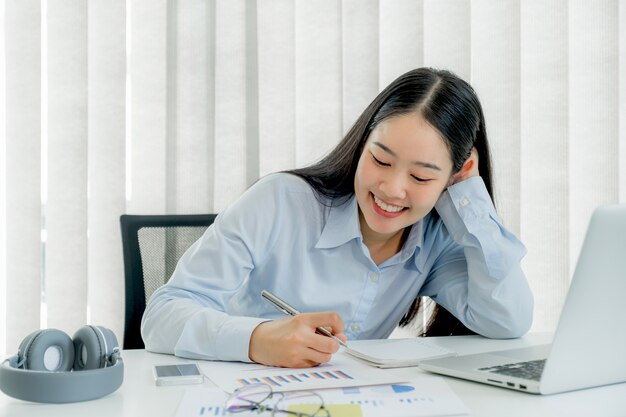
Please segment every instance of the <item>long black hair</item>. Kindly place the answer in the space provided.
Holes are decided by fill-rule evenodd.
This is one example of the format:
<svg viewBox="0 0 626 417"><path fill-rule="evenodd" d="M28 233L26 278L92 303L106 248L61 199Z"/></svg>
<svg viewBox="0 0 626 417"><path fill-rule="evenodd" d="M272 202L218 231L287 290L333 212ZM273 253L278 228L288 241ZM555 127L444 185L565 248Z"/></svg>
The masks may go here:
<svg viewBox="0 0 626 417"><path fill-rule="evenodd" d="M393 117L413 113L419 114L441 135L451 155L454 173L459 171L475 146L479 159L479 171L489 193L493 200L492 173L491 160L482 108L476 93L468 83L449 71L430 68L418 68L401 75L380 93L367 107L344 137L334 149L318 162L306 167L287 171L304 179L316 192L320 201L326 201L333 205L344 204L354 193L354 177L362 150L371 132L383 121ZM422 335L463 334L469 331L445 310L436 308L427 327L421 331ZM417 297L399 324L404 327L414 320L422 305L421 297Z"/></svg>

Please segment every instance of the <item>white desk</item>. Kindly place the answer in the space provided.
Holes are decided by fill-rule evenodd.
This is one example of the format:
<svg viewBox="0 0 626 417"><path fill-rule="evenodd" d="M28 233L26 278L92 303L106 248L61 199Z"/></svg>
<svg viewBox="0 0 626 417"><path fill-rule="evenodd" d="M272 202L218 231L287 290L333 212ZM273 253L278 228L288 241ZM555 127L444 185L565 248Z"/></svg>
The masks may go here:
<svg viewBox="0 0 626 417"><path fill-rule="evenodd" d="M0 392L0 417L24 417L28 416L65 417L79 416L102 417L169 417L174 416L185 388L181 386L167 387L155 387L152 375L152 365L189 361L166 355L153 354L140 350L122 351L125 364L125 380L119 390L106 397L88 402L68 404L40 404L24 402L7 396ZM579 417L626 417L626 383L549 396L539 396L452 378L445 378L446 382L467 405L476 417L556 416ZM550 334L532 334L516 340L489 340L477 336L430 338L433 342L461 353L473 353L504 348L513 348L550 342ZM424 374L419 368L403 368L389 371L402 373L411 378ZM214 385L208 380L203 383L208 387Z"/></svg>

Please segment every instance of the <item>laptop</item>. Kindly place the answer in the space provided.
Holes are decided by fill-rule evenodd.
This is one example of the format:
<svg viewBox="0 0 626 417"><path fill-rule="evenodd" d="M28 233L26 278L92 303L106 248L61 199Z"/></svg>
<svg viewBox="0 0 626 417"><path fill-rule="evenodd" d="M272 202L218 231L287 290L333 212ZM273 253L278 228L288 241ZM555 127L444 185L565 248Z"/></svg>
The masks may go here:
<svg viewBox="0 0 626 417"><path fill-rule="evenodd" d="M597 208L592 215L552 344L517 349L498 351L422 361L418 366L427 371L535 394L551 394L617 383L626 382L626 266L626 205L608 205Z"/></svg>

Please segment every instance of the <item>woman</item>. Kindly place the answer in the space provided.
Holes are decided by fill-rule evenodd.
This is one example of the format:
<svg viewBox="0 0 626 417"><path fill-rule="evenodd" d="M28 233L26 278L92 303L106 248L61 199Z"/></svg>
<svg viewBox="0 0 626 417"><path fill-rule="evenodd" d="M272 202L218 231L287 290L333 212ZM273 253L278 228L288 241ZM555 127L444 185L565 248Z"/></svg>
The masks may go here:
<svg viewBox="0 0 626 417"><path fill-rule="evenodd" d="M419 297L429 296L471 331L493 338L519 337L528 330L532 321L533 298L519 263L526 249L498 220L491 198L491 170L484 118L480 104L471 86L450 72L420 67L401 76L377 96L334 150L310 167L269 175L250 187L236 202L220 214L213 225L182 257L170 281L154 293L149 302L142 321L142 334L147 350L200 359L252 361L268 365L292 367L312 366L329 361L338 348L338 342L315 332L316 326L326 327L342 340L386 338L401 320L404 324L414 317ZM305 313L294 317L285 317L259 295L265 288Z"/></svg>

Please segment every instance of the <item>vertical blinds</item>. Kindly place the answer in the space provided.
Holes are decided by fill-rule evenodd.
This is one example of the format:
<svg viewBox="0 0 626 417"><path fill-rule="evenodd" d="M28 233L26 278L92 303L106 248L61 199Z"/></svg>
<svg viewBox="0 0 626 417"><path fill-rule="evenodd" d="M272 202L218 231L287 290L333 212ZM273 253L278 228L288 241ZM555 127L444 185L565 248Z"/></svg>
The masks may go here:
<svg viewBox="0 0 626 417"><path fill-rule="evenodd" d="M4 0L0 8L0 351L12 351L25 334L43 325L71 332L87 321L108 326L122 337L124 293L119 214L194 213L220 212L261 175L310 163L331 149L375 95L394 78L411 68L429 66L451 69L472 83L484 105L495 165L497 207L506 224L520 236L530 250L523 263L536 297L534 330L554 329L591 211L599 204L624 201L626 190L626 6L617 0L590 2L582 0L471 0L262 0L111 0L103 2L76 0Z"/></svg>

